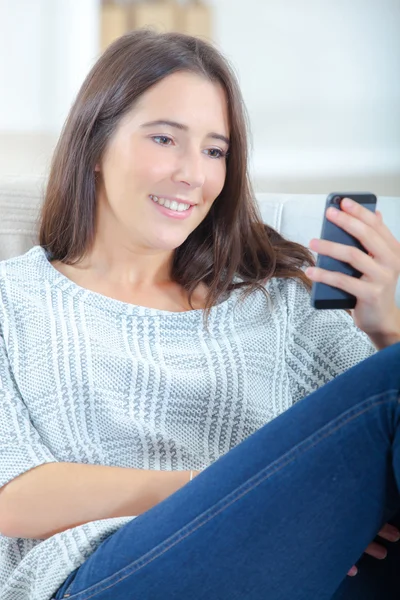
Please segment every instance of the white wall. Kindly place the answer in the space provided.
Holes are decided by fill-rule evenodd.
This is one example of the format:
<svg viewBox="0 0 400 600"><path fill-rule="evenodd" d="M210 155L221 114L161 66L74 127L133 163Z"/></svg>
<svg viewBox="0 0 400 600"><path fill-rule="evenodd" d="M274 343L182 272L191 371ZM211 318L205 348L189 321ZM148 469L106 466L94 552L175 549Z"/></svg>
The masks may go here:
<svg viewBox="0 0 400 600"><path fill-rule="evenodd" d="M254 142L252 170L258 180L268 181L264 189L272 191L290 191L288 182L340 176L355 188L369 185L368 177L374 177L400 196L400 37L398 30L400 19L400 0L302 0L209 0L215 15L215 38L219 46L232 62L237 72L251 119ZM57 136L81 83L99 54L99 0L0 0L0 132L44 133Z"/></svg>
<svg viewBox="0 0 400 600"><path fill-rule="evenodd" d="M257 172L279 173L283 176L319 173L392 172L400 174L400 0L304 0L300 2L295 0L212 0L216 13L216 37L221 47L231 59L236 67L251 118L254 138L254 165Z"/></svg>
<svg viewBox="0 0 400 600"><path fill-rule="evenodd" d="M87 73L98 56L99 40L99 0L0 0L0 132L44 133L57 134L60 130L75 96Z"/></svg>

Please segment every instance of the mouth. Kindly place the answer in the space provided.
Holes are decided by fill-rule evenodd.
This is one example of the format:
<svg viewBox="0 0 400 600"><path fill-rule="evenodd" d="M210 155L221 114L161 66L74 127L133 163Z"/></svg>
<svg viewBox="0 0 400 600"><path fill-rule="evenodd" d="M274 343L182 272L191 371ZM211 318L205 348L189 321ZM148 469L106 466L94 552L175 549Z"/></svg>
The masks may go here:
<svg viewBox="0 0 400 600"><path fill-rule="evenodd" d="M194 202L176 197L164 196L157 196L150 193L150 198L154 201L163 206L167 208L171 208L173 210L178 210L179 212L187 210L192 206L196 205Z"/></svg>
<svg viewBox="0 0 400 600"><path fill-rule="evenodd" d="M193 210L196 205L191 202L186 202L182 200L168 197L156 196L150 193L149 197L154 206L163 214L170 217L178 219L184 219L189 217L193 211Z"/></svg>

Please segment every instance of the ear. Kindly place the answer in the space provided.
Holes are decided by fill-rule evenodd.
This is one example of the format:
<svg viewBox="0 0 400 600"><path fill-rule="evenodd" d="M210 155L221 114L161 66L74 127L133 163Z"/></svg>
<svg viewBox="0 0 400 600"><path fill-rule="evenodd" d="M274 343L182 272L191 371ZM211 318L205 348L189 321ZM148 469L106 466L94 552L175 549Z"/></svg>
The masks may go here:
<svg viewBox="0 0 400 600"><path fill-rule="evenodd" d="M100 172L100 167L98 163L95 165L95 172Z"/></svg>

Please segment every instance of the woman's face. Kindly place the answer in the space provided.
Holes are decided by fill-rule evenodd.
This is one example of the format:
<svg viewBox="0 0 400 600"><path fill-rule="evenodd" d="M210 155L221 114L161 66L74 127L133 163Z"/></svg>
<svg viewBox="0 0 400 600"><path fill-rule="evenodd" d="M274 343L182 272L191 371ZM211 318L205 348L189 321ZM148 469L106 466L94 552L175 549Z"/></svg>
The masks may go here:
<svg viewBox="0 0 400 600"><path fill-rule="evenodd" d="M143 94L130 112L123 118L108 145L102 161L96 167L102 174L98 191L98 227L106 229L107 243L121 244L130 249L140 249L170 251L180 246L194 229L204 220L214 201L223 188L226 174L226 162L225 155L228 149L229 128L226 96L221 86L197 75L185 72L179 72L166 77ZM180 203L191 204L190 208L180 206L178 211L174 210ZM161 204L167 200L172 204L169 209Z"/></svg>

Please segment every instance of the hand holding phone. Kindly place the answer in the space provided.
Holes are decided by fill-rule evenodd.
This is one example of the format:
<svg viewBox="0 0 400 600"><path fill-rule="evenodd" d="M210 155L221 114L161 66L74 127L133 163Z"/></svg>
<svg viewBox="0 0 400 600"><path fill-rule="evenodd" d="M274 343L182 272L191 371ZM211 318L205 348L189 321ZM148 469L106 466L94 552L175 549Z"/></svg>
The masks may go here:
<svg viewBox="0 0 400 600"><path fill-rule="evenodd" d="M336 192L328 195L324 214L324 219L320 238L338 243L356 247L367 253L365 249L357 239L327 219L326 214L327 209L331 206L339 210L341 209L340 204L343 198L349 198L365 207L373 212L376 210L377 199L374 194L367 192ZM350 309L355 307L357 300L355 296L338 288L319 282L313 282L311 294L311 303L314 308L319 309ZM359 278L363 275L349 264L325 255L318 255L316 266L327 270L339 272L347 275Z"/></svg>

